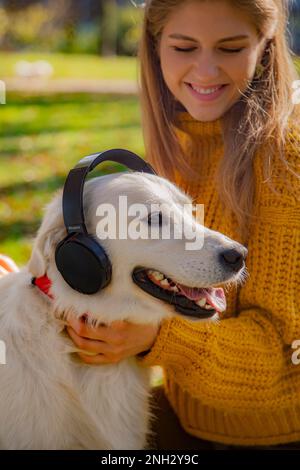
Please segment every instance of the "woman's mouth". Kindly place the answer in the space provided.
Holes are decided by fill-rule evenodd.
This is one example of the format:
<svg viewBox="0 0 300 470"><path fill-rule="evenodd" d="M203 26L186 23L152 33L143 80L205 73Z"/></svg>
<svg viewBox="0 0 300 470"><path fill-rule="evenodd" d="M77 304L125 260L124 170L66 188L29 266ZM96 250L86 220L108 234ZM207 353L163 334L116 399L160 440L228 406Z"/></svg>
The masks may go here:
<svg viewBox="0 0 300 470"><path fill-rule="evenodd" d="M184 84L189 88L191 94L196 98L201 101L211 101L216 99L220 97L224 92L224 91L228 86L228 84L219 85L214 87L206 88L199 87L193 84L187 83Z"/></svg>

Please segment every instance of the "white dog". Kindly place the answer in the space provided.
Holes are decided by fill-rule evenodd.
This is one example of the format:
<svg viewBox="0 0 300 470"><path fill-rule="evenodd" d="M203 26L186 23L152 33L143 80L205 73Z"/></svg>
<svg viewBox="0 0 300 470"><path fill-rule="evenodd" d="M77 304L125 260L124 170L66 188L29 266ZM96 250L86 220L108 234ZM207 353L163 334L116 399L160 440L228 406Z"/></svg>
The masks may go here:
<svg viewBox="0 0 300 470"><path fill-rule="evenodd" d="M186 250L186 239L114 239L98 240L106 251L112 263L112 282L97 294L89 295L81 294L66 284L56 267L54 255L56 246L66 235L62 214L62 191L59 191L48 207L34 244L30 262L18 272L9 274L0 279L0 340L6 344L6 365L0 365L0 449L143 449L147 444L147 435L151 413L148 402L150 393L149 370L139 365L135 356L114 364L94 366L82 363L74 352L75 346L64 330L66 318L70 315L82 316L87 311L89 322L109 324L117 319L142 324L158 324L167 317L187 314L186 318L216 317L216 311L224 310L223 288L211 288L229 282L244 281L246 248L217 232L205 228L183 211L183 206L192 202L188 196L165 179L154 175L137 172L126 172L95 178L85 184L83 201L87 228L90 234L97 234L97 207L102 203L111 203L118 209L119 195L127 195L128 206L134 203L151 203L175 205L187 224L198 232L204 234L204 247L197 250ZM31 283L32 277L40 277L47 273L52 283L51 298ZM160 224L166 214L162 214L162 219L153 213L151 224ZM140 222L146 226L151 218L147 217Z"/></svg>

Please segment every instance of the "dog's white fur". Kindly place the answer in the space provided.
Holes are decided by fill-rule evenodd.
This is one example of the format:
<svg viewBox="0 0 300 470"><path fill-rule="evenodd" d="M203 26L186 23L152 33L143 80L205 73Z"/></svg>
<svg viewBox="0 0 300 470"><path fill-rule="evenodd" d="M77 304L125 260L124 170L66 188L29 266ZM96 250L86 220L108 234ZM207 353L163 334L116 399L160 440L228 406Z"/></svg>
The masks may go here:
<svg viewBox="0 0 300 470"><path fill-rule="evenodd" d="M165 318L178 315L172 306L144 292L132 281L131 274L135 266L144 266L161 271L182 284L196 286L220 285L228 281L240 281L243 273L233 276L219 263L218 254L222 249L242 246L219 233L205 228L205 246L199 251L186 251L184 239L158 240L100 240L110 258L113 270L112 281L105 289L94 295L83 295L71 289L64 281L57 269L54 260L55 246L66 234L62 216L62 191L60 190L48 207L35 241L30 261L20 272L7 275L0 279L0 339L5 342L7 350L7 365L0 365L0 449L145 449L147 432L151 415L148 402L150 390L148 369L139 365L135 357L113 364L97 366L84 364L75 358L73 343L64 331L64 324L58 316L73 314L79 316L88 311L96 321L108 324L117 320L125 320L142 324L158 324ZM128 195L128 205L135 203L173 203L181 206L192 202L187 195L166 180L157 176L141 173L120 173L92 179L84 185L84 208L88 233L96 234L96 208L101 203L111 203L117 208L119 195ZM53 301L31 283L32 276L43 276L46 272L52 281ZM188 222L199 230L204 228L191 218Z"/></svg>

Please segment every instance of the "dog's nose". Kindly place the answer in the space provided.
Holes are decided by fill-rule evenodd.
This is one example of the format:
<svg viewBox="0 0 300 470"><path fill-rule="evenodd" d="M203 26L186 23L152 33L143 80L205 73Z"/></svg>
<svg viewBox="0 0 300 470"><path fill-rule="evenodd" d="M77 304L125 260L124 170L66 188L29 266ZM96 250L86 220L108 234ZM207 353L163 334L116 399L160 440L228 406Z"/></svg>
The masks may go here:
<svg viewBox="0 0 300 470"><path fill-rule="evenodd" d="M230 268L235 271L238 272L242 267L247 256L248 252L248 250L244 247L240 247L242 248L236 249L235 248L224 250L226 251L221 252L220 257L221 262L226 268Z"/></svg>

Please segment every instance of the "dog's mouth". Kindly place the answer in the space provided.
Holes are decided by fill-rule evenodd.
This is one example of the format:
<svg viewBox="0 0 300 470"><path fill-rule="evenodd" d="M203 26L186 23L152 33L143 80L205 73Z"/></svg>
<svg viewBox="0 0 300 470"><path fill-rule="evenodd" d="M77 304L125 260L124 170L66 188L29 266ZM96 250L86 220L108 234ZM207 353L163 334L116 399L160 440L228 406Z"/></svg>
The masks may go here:
<svg viewBox="0 0 300 470"><path fill-rule="evenodd" d="M158 271L142 267L137 267L133 270L132 277L134 282L142 289L149 294L174 306L175 310L185 315L200 318L209 318L226 310L226 300L223 288L203 288L186 286L177 282Z"/></svg>

